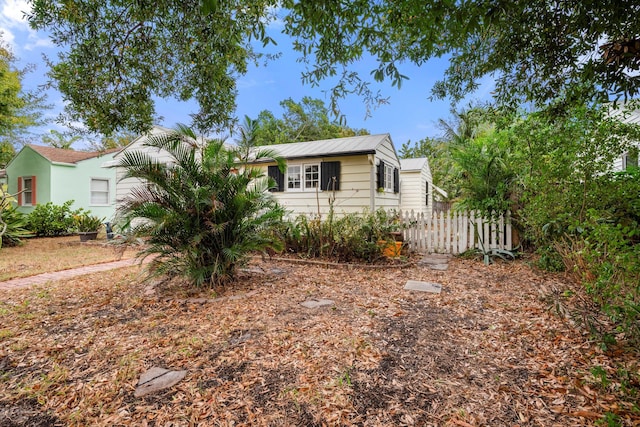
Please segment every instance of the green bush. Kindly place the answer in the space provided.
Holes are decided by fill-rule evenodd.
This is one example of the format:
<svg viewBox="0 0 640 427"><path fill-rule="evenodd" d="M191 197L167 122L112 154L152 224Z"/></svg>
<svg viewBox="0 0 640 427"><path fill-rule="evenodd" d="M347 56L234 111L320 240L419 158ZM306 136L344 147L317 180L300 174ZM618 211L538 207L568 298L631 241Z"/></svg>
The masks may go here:
<svg viewBox="0 0 640 427"><path fill-rule="evenodd" d="M344 262L362 261L371 263L379 260L382 256L378 241L383 240L393 240L392 232L400 230L397 218L393 215L381 209L372 213L366 212L359 214L349 214L336 219L331 212L326 220L312 219L302 215L284 225L282 237L285 242L287 251L311 258L319 257L330 258Z"/></svg>
<svg viewBox="0 0 640 427"><path fill-rule="evenodd" d="M4 246L14 246L20 244L21 238L30 235L26 228L27 222L26 216L16 210L13 204L16 200L12 195L8 194L6 185L0 185L0 249Z"/></svg>
<svg viewBox="0 0 640 427"><path fill-rule="evenodd" d="M70 208L74 201L70 200L60 205L56 205L51 202L37 205L34 209L28 216L28 228L38 236L44 236L48 237L72 234L75 228L74 215L78 215L82 212L79 210L72 211Z"/></svg>
<svg viewBox="0 0 640 427"><path fill-rule="evenodd" d="M120 210L124 222L133 225L133 233L146 236L146 246L141 255L154 255L149 267L152 275L181 276L195 286L222 286L234 278L237 268L245 262L251 252L271 248L280 250L282 246L271 230L281 220L282 212L268 191L272 180L268 180L260 169L246 165L239 169L237 161L241 153L227 149L222 141L212 141L202 145L197 143L199 139L191 129L181 126L177 129L148 138L145 146L166 151L171 157L172 165L161 164L144 152L125 152L120 166L126 169L125 177L139 178L148 184L134 188L130 197L125 199ZM257 158L264 157L277 158L276 153L263 151L256 154Z"/></svg>

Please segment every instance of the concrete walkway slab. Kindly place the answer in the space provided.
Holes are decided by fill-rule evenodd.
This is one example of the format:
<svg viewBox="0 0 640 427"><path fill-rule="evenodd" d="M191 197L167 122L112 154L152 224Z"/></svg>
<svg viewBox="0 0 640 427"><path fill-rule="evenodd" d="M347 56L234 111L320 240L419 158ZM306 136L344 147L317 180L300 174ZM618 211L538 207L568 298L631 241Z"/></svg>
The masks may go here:
<svg viewBox="0 0 640 427"><path fill-rule="evenodd" d="M410 280L405 283L404 289L407 290L425 292L437 294L440 294L443 286L437 283Z"/></svg>

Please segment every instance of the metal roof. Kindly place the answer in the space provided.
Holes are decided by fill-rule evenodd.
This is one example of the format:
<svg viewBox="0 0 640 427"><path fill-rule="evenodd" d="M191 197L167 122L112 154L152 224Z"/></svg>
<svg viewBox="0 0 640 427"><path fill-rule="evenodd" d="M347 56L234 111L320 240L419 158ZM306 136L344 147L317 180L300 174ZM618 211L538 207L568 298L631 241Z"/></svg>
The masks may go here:
<svg viewBox="0 0 640 427"><path fill-rule="evenodd" d="M386 139L390 139L389 133L385 134L367 135L314 141L271 145L255 147L258 150L272 150L278 153L282 157L286 159L318 157L329 157L341 155L370 154L375 153L377 149Z"/></svg>
<svg viewBox="0 0 640 427"><path fill-rule="evenodd" d="M411 171L421 171L428 162L428 158L422 157L424 158L414 158L400 159L400 164L401 168L400 168L402 172Z"/></svg>

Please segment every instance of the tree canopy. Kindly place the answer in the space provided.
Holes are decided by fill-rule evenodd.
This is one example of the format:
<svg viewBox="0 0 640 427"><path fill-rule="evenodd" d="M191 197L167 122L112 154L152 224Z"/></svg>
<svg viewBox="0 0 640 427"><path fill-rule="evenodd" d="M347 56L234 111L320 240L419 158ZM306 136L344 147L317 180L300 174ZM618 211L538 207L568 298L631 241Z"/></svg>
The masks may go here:
<svg viewBox="0 0 640 427"><path fill-rule="evenodd" d="M42 98L33 93L24 91L22 81L27 70L18 69L15 65L16 59L13 54L0 37L0 169L10 161L15 152L14 143L20 139L19 135L27 128L42 122L40 110L45 107Z"/></svg>
<svg viewBox="0 0 640 427"><path fill-rule="evenodd" d="M255 122L255 137L254 145L266 145L327 139L360 135L365 135L369 133L366 129L353 129L330 118L331 113L322 100L304 96L300 102L296 102L292 99L288 98L280 102L284 110L281 118L277 118L270 110L264 110L260 112Z"/></svg>
<svg viewBox="0 0 640 427"><path fill-rule="evenodd" d="M406 77L401 70L403 61L421 65L433 57L450 56L450 66L433 89L434 96L459 100L478 86L479 80L488 75L497 79L496 96L502 103L532 101L542 105L562 94L569 99L606 99L636 96L640 87L640 21L636 19L640 5L634 0L613 0L569 2L542 0L435 2L412 0L397 2L392 0L335 2L257 0L253 2L207 0L140 2L97 2L32 0L33 9L28 18L33 28L48 30L54 42L65 49L50 65L53 83L69 102L70 113L84 121L91 130L109 134L115 129L144 130L151 126L154 116L154 97L174 97L182 100L197 99L201 109L193 116L200 129L218 128L233 121L237 79L259 55L259 45L273 42L266 29L276 10L284 22L283 32L293 37L293 45L309 65L302 80L315 85L327 78L339 78L332 91L334 98L355 92L374 102L377 96L370 88L368 78L362 78L351 69L354 63L367 55L377 60L377 67L370 72L374 80L390 79L398 87Z"/></svg>

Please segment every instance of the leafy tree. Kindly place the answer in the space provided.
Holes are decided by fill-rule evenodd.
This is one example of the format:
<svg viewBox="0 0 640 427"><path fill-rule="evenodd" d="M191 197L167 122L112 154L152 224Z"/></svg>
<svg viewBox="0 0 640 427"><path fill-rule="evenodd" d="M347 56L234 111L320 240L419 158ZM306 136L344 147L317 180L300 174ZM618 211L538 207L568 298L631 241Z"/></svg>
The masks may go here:
<svg viewBox="0 0 640 427"><path fill-rule="evenodd" d="M43 143L55 148L66 149L72 149L72 145L80 140L80 136L70 136L65 134L65 133L54 130L50 130L50 135L44 135L42 138Z"/></svg>
<svg viewBox="0 0 640 427"><path fill-rule="evenodd" d="M123 131L113 133L109 136L102 136L98 141L92 140L89 144L89 148L93 151L101 151L124 147L134 140L138 135L130 133Z"/></svg>
<svg viewBox="0 0 640 427"><path fill-rule="evenodd" d="M366 129L352 129L329 118L331 113L322 100L312 98L307 96L302 98L301 102L296 102L289 98L284 100L279 104L285 109L281 118L276 118L273 113L267 110L260 112L256 121L255 138L255 145L266 145L327 139L369 134Z"/></svg>
<svg viewBox="0 0 640 427"><path fill-rule="evenodd" d="M15 144L21 142L27 127L44 124L42 117L41 110L47 107L44 103L44 98L32 92L24 92L22 85L22 81L28 69L21 70L16 68L14 55L0 37L0 167L4 167L13 156L15 152Z"/></svg>
<svg viewBox="0 0 640 427"><path fill-rule="evenodd" d="M562 2L542 0L439 2L381 0L376 2L359 1L344 7L340 2L286 2L285 32L295 37L294 45L312 65L302 78L314 85L323 79L337 75L342 77L332 92L339 97L354 90L372 99L376 99L367 82L349 70L351 64L366 55L372 55L378 62L378 67L371 72L376 82L389 78L398 88L407 77L401 74L400 65L405 60L420 65L431 58L450 55L450 64L443 79L434 86L433 94L438 97L448 96L457 101L476 88L480 79L488 75L496 78L496 95L501 104L526 100L544 104L562 94L571 100L595 99L605 100L611 97L634 97L640 87L640 23L635 17L640 11L640 4L631 0L607 0L596 2Z"/></svg>
<svg viewBox="0 0 640 427"><path fill-rule="evenodd" d="M246 72L248 62L258 58L252 45L253 39L265 44L273 42L265 32L274 1L255 1L250 4L238 0L227 2L160 0L154 3L126 1L85 2L78 0L59 2L32 0L32 11L27 18L33 28L47 30L56 44L63 48L56 61L49 59L50 77L54 86L61 91L70 104L67 112L72 119L80 119L92 130L109 136L115 130L128 130L139 134L150 128L155 118L154 97L188 100L195 98L200 106L195 125L200 129L210 129L228 125L233 121L237 77Z"/></svg>
<svg viewBox="0 0 640 427"><path fill-rule="evenodd" d="M31 27L49 31L55 43L63 48L57 61L50 60L50 78L70 103L70 112L93 129L109 135L114 129L129 129L137 133L150 127L154 117L154 97L196 98L201 108L196 117L200 130L232 122L236 90L235 79L246 71L247 63L259 57L252 40L266 45L272 42L265 29L278 12L284 23L283 31L293 38L293 44L309 67L302 79L311 85L336 76L338 81L331 91L333 99L355 92L372 101L382 101L381 96L371 89L369 81L350 68L364 56L373 56L378 65L371 73L375 81L390 79L398 88L407 77L400 72L403 61L421 65L430 58L450 56L450 65L441 81L434 86L433 95L459 100L478 86L479 80L488 75L497 78L496 95L503 102L529 100L543 104L563 93L568 100L636 96L640 87L640 22L636 19L640 6L635 0L606 0L595 2L562 2L543 0L440 2L382 0L378 1L328 2L258 0L252 2L207 0L140 2L100 2L31 0L33 8L28 17Z"/></svg>
<svg viewBox="0 0 640 427"><path fill-rule="evenodd" d="M454 145L451 154L456 166L460 171L461 200L460 204L468 209L480 211L484 216L490 216L503 214L512 207L511 195L516 175L516 171L512 163L513 157L510 151L510 135L508 131L499 132L493 129L489 129L482 133L478 134L463 145Z"/></svg>
<svg viewBox="0 0 640 427"><path fill-rule="evenodd" d="M13 145L8 141L0 141L0 168L4 168L12 159L15 155L15 149Z"/></svg>
<svg viewBox="0 0 640 427"><path fill-rule="evenodd" d="M283 213L267 190L271 184L260 169L235 163L240 153L226 149L222 139L199 144L195 131L180 125L176 130L151 137L145 144L150 147L168 152L172 160L171 167L159 162L143 152L125 152L120 165L126 168L125 178L140 178L147 184L136 187L125 201L120 213L130 221L139 220L135 231L148 236L147 247L140 255L156 255L150 265L152 274L184 277L195 286L223 285L234 277L238 265L242 264L250 251L282 247L271 231L271 226L280 222ZM274 153L264 151L256 153L257 157L275 157Z"/></svg>

